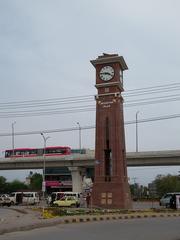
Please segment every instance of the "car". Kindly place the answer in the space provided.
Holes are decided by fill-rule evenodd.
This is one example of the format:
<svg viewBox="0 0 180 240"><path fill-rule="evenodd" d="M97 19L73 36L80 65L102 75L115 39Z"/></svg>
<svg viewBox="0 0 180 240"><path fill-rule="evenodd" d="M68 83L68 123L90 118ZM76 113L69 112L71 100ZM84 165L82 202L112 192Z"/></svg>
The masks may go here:
<svg viewBox="0 0 180 240"><path fill-rule="evenodd" d="M80 204L78 199L76 197L70 196L67 196L63 197L59 200L57 200L53 202L53 206L60 207L79 207Z"/></svg>
<svg viewBox="0 0 180 240"><path fill-rule="evenodd" d="M168 193L165 193L167 194L163 195L159 202L160 207L161 206L165 206L167 208L171 207L171 200L173 196L180 195L180 192L172 192Z"/></svg>
<svg viewBox="0 0 180 240"><path fill-rule="evenodd" d="M48 205L52 205L54 201L61 199L63 197L70 197L70 196L74 197L80 201L81 195L83 193L77 192L70 192L66 191L64 192L52 192L51 195L50 194L47 198L47 203Z"/></svg>

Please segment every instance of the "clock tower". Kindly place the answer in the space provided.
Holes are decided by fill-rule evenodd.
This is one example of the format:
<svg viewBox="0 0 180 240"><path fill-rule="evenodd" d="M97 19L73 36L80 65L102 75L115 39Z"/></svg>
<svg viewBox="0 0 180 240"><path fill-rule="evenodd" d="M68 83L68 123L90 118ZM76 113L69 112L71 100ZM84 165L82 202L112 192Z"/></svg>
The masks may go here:
<svg viewBox="0 0 180 240"><path fill-rule="evenodd" d="M96 132L95 155L96 164L95 167L95 177L92 194L92 205L105 208L119 208L123 209L131 208L131 197L128 183L126 158L124 124L123 109L123 99L121 94L123 91L123 71L128 69L125 61L123 57L116 54L104 54L96 59L91 61L96 70L96 82L97 94L95 98L96 100Z"/></svg>

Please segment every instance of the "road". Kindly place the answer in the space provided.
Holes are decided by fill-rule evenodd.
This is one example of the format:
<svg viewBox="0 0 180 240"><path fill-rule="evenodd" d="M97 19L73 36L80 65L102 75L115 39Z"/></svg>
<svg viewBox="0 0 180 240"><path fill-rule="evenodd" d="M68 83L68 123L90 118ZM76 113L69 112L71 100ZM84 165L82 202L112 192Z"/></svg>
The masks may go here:
<svg viewBox="0 0 180 240"><path fill-rule="evenodd" d="M1 207L0 208L0 219L7 218L5 217L9 216L7 217L12 216L14 215L14 212L10 209L12 208L3 207L5 208Z"/></svg>
<svg viewBox="0 0 180 240"><path fill-rule="evenodd" d="M164 240L180 240L180 230L179 226L180 218L177 217L173 218L154 218L142 219L120 220L97 222L86 223L74 224L58 225L54 227L43 228L30 231L21 232L17 232L3 235L0 236L0 240L32 240L36 239L41 240L60 240L58 239L69 240L75 239L82 240L120 240L118 239L127 240Z"/></svg>

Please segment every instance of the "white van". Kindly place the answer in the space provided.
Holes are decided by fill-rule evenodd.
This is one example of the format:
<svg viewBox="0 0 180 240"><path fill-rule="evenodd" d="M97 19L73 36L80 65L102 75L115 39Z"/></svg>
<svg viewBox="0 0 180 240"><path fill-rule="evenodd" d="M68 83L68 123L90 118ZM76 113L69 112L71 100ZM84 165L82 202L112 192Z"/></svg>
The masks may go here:
<svg viewBox="0 0 180 240"><path fill-rule="evenodd" d="M166 208L171 207L171 200L173 196L180 195L180 192L171 192L169 193L165 193L167 194L163 195L159 202L160 207L161 206L165 206Z"/></svg>
<svg viewBox="0 0 180 240"><path fill-rule="evenodd" d="M70 196L76 197L77 200L80 201L81 193L79 192L52 192L48 199L48 204L52 204L54 201L59 200L63 197Z"/></svg>
<svg viewBox="0 0 180 240"><path fill-rule="evenodd" d="M15 205L22 204L31 205L38 204L39 202L39 196L37 192L14 192L10 194L9 197L11 201L11 204Z"/></svg>

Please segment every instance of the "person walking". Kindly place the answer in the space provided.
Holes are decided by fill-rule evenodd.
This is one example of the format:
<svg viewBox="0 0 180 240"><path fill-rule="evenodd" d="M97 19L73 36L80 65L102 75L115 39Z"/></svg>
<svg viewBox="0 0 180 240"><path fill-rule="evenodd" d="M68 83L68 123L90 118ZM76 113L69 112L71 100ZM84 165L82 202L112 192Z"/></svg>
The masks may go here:
<svg viewBox="0 0 180 240"><path fill-rule="evenodd" d="M86 200L86 204L88 209L90 206L91 197L90 193L87 193Z"/></svg>

